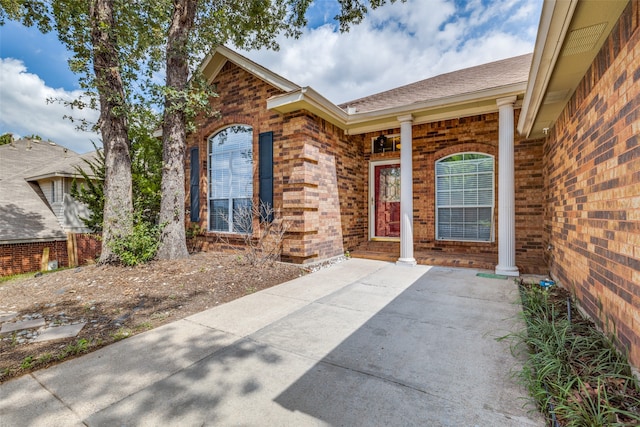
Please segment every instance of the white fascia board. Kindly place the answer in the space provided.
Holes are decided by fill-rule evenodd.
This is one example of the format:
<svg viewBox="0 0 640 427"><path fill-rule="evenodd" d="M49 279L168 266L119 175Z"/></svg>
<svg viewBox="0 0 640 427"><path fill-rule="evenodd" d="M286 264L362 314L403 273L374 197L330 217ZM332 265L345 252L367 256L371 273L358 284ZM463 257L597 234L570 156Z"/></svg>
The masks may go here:
<svg viewBox="0 0 640 427"><path fill-rule="evenodd" d="M545 0L543 5L527 88L525 94L521 113L517 127L518 132L525 137L529 137L536 117L539 111L553 72L577 5L578 0Z"/></svg>
<svg viewBox="0 0 640 427"><path fill-rule="evenodd" d="M344 129L349 115L339 107L321 95L310 87L304 87L299 89L285 94L272 97L267 100L267 108L282 113L287 113L300 110L307 110Z"/></svg>
<svg viewBox="0 0 640 427"><path fill-rule="evenodd" d="M397 116L409 114L420 114L435 109L460 105L462 107L466 104L471 104L496 99L513 95L520 95L525 92L526 82L522 82L489 89L447 97L385 109L362 113L357 113L350 115L347 124L348 126L363 123L372 120L378 120L385 117L393 118L397 122ZM497 111L497 105L491 111Z"/></svg>
<svg viewBox="0 0 640 427"><path fill-rule="evenodd" d="M35 243L49 242L66 241L67 239L66 234L65 236L59 235L60 236L55 236L36 238L17 239L13 240L0 240L0 245L18 244Z"/></svg>
<svg viewBox="0 0 640 427"><path fill-rule="evenodd" d="M475 115L492 113L498 111L497 103L490 105L475 105L465 106L454 111L448 111L431 113L424 115L414 115L413 121L413 125L436 122L437 121L461 118ZM355 135L386 130L394 128L399 128L400 124L397 117L389 117L385 120L374 122L365 122L359 125L349 127L346 133L349 135Z"/></svg>
<svg viewBox="0 0 640 427"><path fill-rule="evenodd" d="M48 179L63 178L82 178L81 174L74 172L75 173L65 172L53 172L51 173L43 174L35 176L25 177L25 181L39 181Z"/></svg>
<svg viewBox="0 0 640 427"><path fill-rule="evenodd" d="M413 124L419 124L494 112L498 111L496 99L514 95L518 96L524 93L526 83L522 82L497 88L454 96L405 106L354 115L348 122L347 134L354 135L394 128L399 126L398 116L409 114L414 116Z"/></svg>
<svg viewBox="0 0 640 427"><path fill-rule="evenodd" d="M267 108L284 114L295 111L307 110L319 116L345 130L349 134L357 134L377 130L398 127L398 116L412 114L417 116L414 123L421 123L449 118L492 112L497 111L497 104L491 102L488 106L486 102L507 96L524 94L526 82L514 84L428 101L368 112L350 114L334 104L309 87L273 97L267 100ZM429 114L427 111L456 106L461 108L455 112Z"/></svg>
<svg viewBox="0 0 640 427"><path fill-rule="evenodd" d="M218 46L213 54L209 54L202 63L199 68L202 73L207 67L212 66L213 68L209 70L209 76L206 77L209 84L218 74L226 62L230 61L262 80L285 92L293 91L301 87L292 82L267 69L232 50L224 46Z"/></svg>

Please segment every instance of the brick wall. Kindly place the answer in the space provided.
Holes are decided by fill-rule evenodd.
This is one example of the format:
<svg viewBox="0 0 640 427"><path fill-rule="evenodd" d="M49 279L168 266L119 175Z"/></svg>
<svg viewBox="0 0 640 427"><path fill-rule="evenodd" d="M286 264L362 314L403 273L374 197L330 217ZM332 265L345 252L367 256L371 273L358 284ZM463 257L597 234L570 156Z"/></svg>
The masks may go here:
<svg viewBox="0 0 640 427"><path fill-rule="evenodd" d="M497 189L498 177L498 112L416 125L413 128L414 245L416 251L438 251L456 253L484 253L495 254L497 260L498 242L498 193ZM496 183L494 219L495 241L490 243L441 241L435 239L435 162L443 157L462 152L479 152L495 156ZM542 152L543 140L523 140L518 135L514 135L516 211L516 263L523 273L547 272L543 256L543 233L541 219L544 210L543 204ZM399 153L381 153L371 154L370 143L365 143L365 161L374 160L399 159ZM365 134L365 141L369 141L381 133ZM390 129L384 134L398 134L400 129ZM519 110L516 110L515 122L518 118Z"/></svg>
<svg viewBox="0 0 640 427"><path fill-rule="evenodd" d="M358 211L366 199L363 188L361 154L362 150L356 137L355 142L347 139L343 131L310 113L304 111L285 116L266 110L266 100L280 91L228 61L213 82L220 96L211 100L214 109L221 113L216 116L199 118L196 132L188 136L188 148L198 146L200 155L200 220L197 225L203 230L207 230L207 190L207 139L218 131L232 124L245 124L253 127L254 179L254 203L258 203L258 135L263 132L273 131L274 154L274 205L292 225L284 243L283 258L297 263L343 254L346 247L354 247L361 237L361 229L364 225ZM226 243L220 243L220 234L206 232L199 240L198 247L205 250L223 247ZM222 235L223 240L238 243L235 235ZM185 176L190 177L189 164Z"/></svg>
<svg viewBox="0 0 640 427"><path fill-rule="evenodd" d="M0 245L0 275L4 276L39 271L41 267L42 256L44 248L49 248L49 261L58 261L58 267L68 267L67 243L65 239L58 241L36 242L26 243L6 244ZM82 265L93 262L100 253L100 243L94 236L87 234L76 234L76 238L79 264Z"/></svg>
<svg viewBox="0 0 640 427"><path fill-rule="evenodd" d="M244 124L254 127L254 154L258 152L258 133L274 131L274 204L292 224L284 245L283 259L300 262L330 257L352 250L368 240L368 177L370 160L399 158L399 153L371 154L371 138L381 133L348 136L339 128L306 111L300 111L282 116L266 110L266 100L280 91L231 63L227 63L214 81L220 97L210 100L220 115L200 119L195 133L188 137L189 147L199 146L200 152L200 228L207 229L207 139L221 129L232 124ZM497 255L497 243L447 242L435 241L434 166L437 159L462 151L477 151L497 156L498 136L498 112L413 126L414 150L414 234L416 250L435 250L462 253L489 253ZM542 192L542 141L524 141L515 135L516 183L516 261L522 272L537 272L544 269L541 218L543 213ZM198 248L205 250L226 246L226 242L219 243L218 234L206 233L199 239ZM254 204L258 199L257 156L254 155ZM389 129L385 134L399 133L399 129ZM497 223L497 200L494 219ZM235 239L230 235L223 240Z"/></svg>
<svg viewBox="0 0 640 427"><path fill-rule="evenodd" d="M544 166L546 202L544 240L552 249L545 254L552 274L561 284L575 293L585 311L607 331L616 333L620 347L627 351L633 364L640 366L640 78L640 33L638 29L640 2L633 0L626 9L552 129L544 147Z"/></svg>
<svg viewBox="0 0 640 427"><path fill-rule="evenodd" d="M259 134L270 131L274 132L274 170L277 170L282 154L282 146L276 142L282 137L282 121L279 114L266 110L266 101L269 97L283 93L230 62L227 62L213 82L220 97L211 98L212 109L219 114L214 114L208 117L200 117L196 119L196 131L187 136L187 154L192 147L199 147L200 175L200 210L199 215L200 221L196 224L191 223L187 214L186 221L187 228L197 225L205 233L200 238L199 248L203 250L213 249L219 241L219 235L207 232L208 222L208 157L208 138L228 126L238 124L250 125L253 129L254 179L254 203L258 202L258 177L257 160ZM274 177L274 209L282 209L282 198L277 196L282 193L282 176L277 174ZM190 168L189 159L187 155L186 175L186 206L188 206ZM228 235L233 242L237 240L234 235Z"/></svg>
<svg viewBox="0 0 640 427"><path fill-rule="evenodd" d="M366 201L366 189L364 177L365 164L362 159L362 138L347 138L342 130L310 113L303 111L284 117L283 144L291 149L284 158L281 171L284 179L283 209L294 222L292 234L285 244L285 258L294 261L321 259L339 255L361 243L366 226L366 218L362 215Z"/></svg>
<svg viewBox="0 0 640 427"><path fill-rule="evenodd" d="M99 235L89 234L75 234L76 239L77 261L79 265L85 265L96 261L101 252L101 241Z"/></svg>

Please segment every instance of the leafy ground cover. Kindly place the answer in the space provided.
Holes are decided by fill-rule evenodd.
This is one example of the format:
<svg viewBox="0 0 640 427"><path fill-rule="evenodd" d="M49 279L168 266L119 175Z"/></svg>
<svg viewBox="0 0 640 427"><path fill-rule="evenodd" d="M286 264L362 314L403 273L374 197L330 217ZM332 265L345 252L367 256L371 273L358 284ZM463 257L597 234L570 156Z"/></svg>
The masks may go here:
<svg viewBox="0 0 640 427"><path fill-rule="evenodd" d="M0 382L68 359L97 349L114 342L260 290L287 281L306 273L300 266L281 263L266 264L257 267L246 264L241 256L212 252L201 252L179 261L156 261L133 267L100 266L93 265L35 276L31 274L0 282L0 313L16 313L9 322L33 319L44 319L47 327L85 323L76 337L34 343L39 330L18 331L0 336Z"/></svg>
<svg viewBox="0 0 640 427"><path fill-rule="evenodd" d="M583 317L575 307L568 292L557 286L543 288L537 284L529 285L521 284L520 286L526 329L515 335L516 340L527 353L527 358L520 376L542 412L546 414L551 427L562 426L640 426L640 387L625 357L618 352L612 340L599 331L591 321Z"/></svg>

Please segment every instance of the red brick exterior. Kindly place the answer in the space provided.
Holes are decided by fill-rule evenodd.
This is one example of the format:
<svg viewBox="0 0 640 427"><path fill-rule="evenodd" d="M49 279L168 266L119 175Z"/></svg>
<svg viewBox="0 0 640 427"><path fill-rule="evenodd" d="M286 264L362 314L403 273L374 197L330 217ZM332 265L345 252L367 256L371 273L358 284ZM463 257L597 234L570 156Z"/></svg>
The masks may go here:
<svg viewBox="0 0 640 427"><path fill-rule="evenodd" d="M577 296L583 309L607 331L614 333L633 364L640 367L640 70L640 1L632 0L626 9L552 129L544 145L544 169L546 197L544 239L551 249L546 254L546 260L554 277Z"/></svg>
<svg viewBox="0 0 640 427"><path fill-rule="evenodd" d="M89 234L75 234L76 239L77 261L79 265L84 265L93 263L98 259L101 253L101 247L102 243L99 235Z"/></svg>
<svg viewBox="0 0 640 427"><path fill-rule="evenodd" d="M199 120L197 131L188 138L188 147L199 146L201 166L200 195L200 221L198 225L202 230L207 230L207 190L207 139L218 131L232 124L245 124L253 127L254 177L254 203L258 203L258 167L257 158L259 133L272 131L274 138L274 205L292 225L283 246L283 259L296 262L321 259L343 254L346 247L355 247L361 241L365 224L356 213L361 211L366 198L362 181L354 178L362 176L365 167L361 160L362 145L347 139L343 131L310 113L303 111L284 116L266 110L266 99L280 93L277 89L229 62L223 68L214 81L220 97L212 99L213 108L220 112L219 116ZM216 233L205 233L202 249L220 246ZM231 243L238 241L231 236Z"/></svg>
<svg viewBox="0 0 640 427"><path fill-rule="evenodd" d="M266 101L269 97L283 93L228 61L212 83L216 87L219 97L211 99L212 109L219 113L205 118L201 117L197 119L196 131L187 137L187 152L194 147L199 148L200 172L200 203L199 222L195 224L191 223L187 214L187 229L196 225L204 233L199 239L196 249L205 251L215 248L223 248L218 233L207 233L208 221L208 138L228 126L238 124L250 125L253 129L253 147L254 159L257 158L259 133L272 131L274 135L274 169L281 167L282 145L277 142L282 138L282 120L279 114L266 110ZM274 175L274 194L282 195L282 175ZM254 160L254 203L258 201L257 184L258 163ZM187 158L186 173L186 197L189 198L189 190L190 164ZM282 210L282 199L274 197L274 208ZM231 234L227 239L234 245L242 241Z"/></svg>
<svg viewBox="0 0 640 427"><path fill-rule="evenodd" d="M24 243L6 244L0 245L0 275L3 276L40 271L41 267L42 256L44 248L49 248L49 261L58 261L58 267L68 267L67 240L53 241ZM99 256L101 248L101 244L93 235L85 234L76 234L76 243L78 259L78 264L83 265L93 262Z"/></svg>
<svg viewBox="0 0 640 427"><path fill-rule="evenodd" d="M354 250L368 241L368 222L369 161L399 157L399 153L371 154L371 138L381 133L347 136L341 129L306 111L300 111L282 116L266 109L266 101L269 97L280 94L279 90L228 61L213 82L220 96L210 101L220 115L200 119L195 133L188 137L189 148L198 146L200 154L200 220L197 225L204 231L207 227L207 139L230 124L245 124L253 127L254 147L254 204L258 201L258 134L270 131L274 133L274 205L292 225L283 246L283 258L288 261L301 262L328 258ZM413 126L414 162L414 229L415 249L462 253L487 253L497 255L497 243L435 241L435 200L434 175L435 161L447 155L468 151L475 151L497 156L498 148L498 112ZM543 213L542 192L542 141L524 141L515 135L517 217L516 221L517 263L523 272L544 272L541 218ZM206 233L200 239L196 249L223 248L228 243L240 243L236 236L226 236L222 245L217 233ZM399 133L399 129L390 129L384 134ZM497 222L497 193L496 189L495 222Z"/></svg>
<svg viewBox="0 0 640 427"><path fill-rule="evenodd" d="M441 121L413 126L413 143L414 247L415 251L437 251L461 254L471 254L484 253L495 255L497 263L498 243L497 229L498 211L498 112L486 114ZM495 173L494 230L496 237L495 242L461 242L436 240L435 219L435 162L444 157L461 152L477 152L492 155L495 159ZM542 140L524 140L514 134L515 151L516 231L516 263L522 273L537 273L546 272L543 256L542 219L543 211L542 144ZM363 162L395 158L399 159L399 152L371 154L371 138L379 136L379 132L365 135L365 149ZM397 134L401 130L395 129L383 133L388 134ZM368 182L368 168L364 181ZM519 114L516 109L516 122Z"/></svg>

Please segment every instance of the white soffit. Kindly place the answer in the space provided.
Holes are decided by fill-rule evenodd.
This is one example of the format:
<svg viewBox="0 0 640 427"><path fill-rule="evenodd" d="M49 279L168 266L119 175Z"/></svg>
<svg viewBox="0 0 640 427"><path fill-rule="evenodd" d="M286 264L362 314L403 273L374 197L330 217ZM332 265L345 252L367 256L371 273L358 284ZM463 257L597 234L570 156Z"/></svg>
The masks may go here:
<svg viewBox="0 0 640 427"><path fill-rule="evenodd" d="M552 127L569 100L619 18L629 0L611 0L607 1L595 0L546 0L543 6L529 80L518 125L518 133L530 138L544 137L544 129Z"/></svg>

